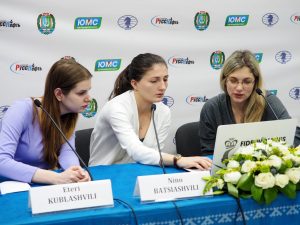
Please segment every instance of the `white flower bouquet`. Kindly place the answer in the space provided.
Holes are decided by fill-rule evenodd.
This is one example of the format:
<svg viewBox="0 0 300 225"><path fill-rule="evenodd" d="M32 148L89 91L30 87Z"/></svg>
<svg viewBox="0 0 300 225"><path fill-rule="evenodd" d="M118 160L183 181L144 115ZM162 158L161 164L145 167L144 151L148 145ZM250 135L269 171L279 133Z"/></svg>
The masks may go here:
<svg viewBox="0 0 300 225"><path fill-rule="evenodd" d="M290 198L296 198L296 190L300 190L300 146L295 148L286 146L288 145L284 142L275 140L269 140L263 139L263 141L254 143L246 147L241 147L230 157L222 162L226 165L226 167L217 171L215 175L213 176L203 178L206 182L204 193L208 192L212 187L214 190L214 194L220 194L227 192L235 197L240 197L247 198L251 197L258 202L269 204L276 199L278 192L280 192Z"/></svg>

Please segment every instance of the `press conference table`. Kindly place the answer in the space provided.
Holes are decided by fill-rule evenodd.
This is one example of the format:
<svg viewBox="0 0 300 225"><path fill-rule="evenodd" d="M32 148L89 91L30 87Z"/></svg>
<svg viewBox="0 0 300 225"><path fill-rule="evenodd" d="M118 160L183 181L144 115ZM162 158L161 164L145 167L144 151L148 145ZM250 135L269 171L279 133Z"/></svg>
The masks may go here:
<svg viewBox="0 0 300 225"><path fill-rule="evenodd" d="M77 225L100 224L123 225L136 224L131 209L116 201L114 203L114 207L108 208L96 208L62 212L50 214L44 214L32 216L31 211L28 207L28 192L21 192L3 195L0 195L0 224L68 224ZM165 202L145 204L141 203L139 198L133 196L134 188L137 176L159 174L163 173L159 167L136 164L124 164L122 165L98 166L90 168L95 180L104 179L111 179L114 198L120 199L131 205L135 212L139 224L150 225L176 225L180 224L174 205L170 202ZM222 225L233 224L242 224L242 218L240 214L236 217L237 205L235 199L226 194L217 196L208 196L176 201L183 219L185 225L200 225L218 224ZM255 224L300 224L300 197L298 192L297 198L292 200L288 199L281 195L270 205L259 205L251 199L241 200L241 202L248 225ZM167 173L185 172L182 170L178 170L174 168L166 168Z"/></svg>

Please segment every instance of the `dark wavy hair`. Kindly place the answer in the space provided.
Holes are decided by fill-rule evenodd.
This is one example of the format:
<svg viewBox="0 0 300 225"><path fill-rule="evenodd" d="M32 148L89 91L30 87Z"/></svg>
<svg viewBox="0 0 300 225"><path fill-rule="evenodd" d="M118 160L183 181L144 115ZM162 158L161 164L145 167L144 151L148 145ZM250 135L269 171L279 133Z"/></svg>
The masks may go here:
<svg viewBox="0 0 300 225"><path fill-rule="evenodd" d="M158 64L162 64L166 66L167 68L167 65L164 59L160 56L150 53L143 53L145 54L140 54L133 58L133 59L129 65L120 73L115 82L113 91L111 93L109 97L109 100L129 90L132 90L133 88L131 84L131 80L139 81L144 77L145 73L152 69L153 65Z"/></svg>

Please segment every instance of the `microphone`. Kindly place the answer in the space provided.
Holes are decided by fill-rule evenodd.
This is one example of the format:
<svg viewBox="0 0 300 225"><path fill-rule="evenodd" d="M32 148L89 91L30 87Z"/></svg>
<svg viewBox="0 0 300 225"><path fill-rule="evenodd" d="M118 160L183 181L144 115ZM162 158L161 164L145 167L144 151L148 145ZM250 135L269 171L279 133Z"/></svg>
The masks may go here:
<svg viewBox="0 0 300 225"><path fill-rule="evenodd" d="M257 94L263 97L265 101L271 110L276 119L279 120L279 119L271 105L270 105L268 101L263 94L262 90L259 88L257 88L256 91Z"/></svg>
<svg viewBox="0 0 300 225"><path fill-rule="evenodd" d="M151 107L152 114L152 118L155 134L158 148L160 159L160 160L159 164L162 169L164 174L166 174L165 167L163 160L161 151L158 137L157 132L156 126L154 118L154 113L156 109L156 105L154 104L152 104Z"/></svg>
<svg viewBox="0 0 300 225"><path fill-rule="evenodd" d="M42 104L37 98L36 100L35 98L34 103L37 107L41 108L44 113L46 113L46 114L51 121L55 126L64 139L71 149L75 154L84 167L84 168L88 173L92 181L94 180L91 173L89 169L82 159L76 151L69 142L63 132L58 125L54 120L50 114L46 111L42 105Z"/></svg>
<svg viewBox="0 0 300 225"><path fill-rule="evenodd" d="M163 160L161 151L159 142L157 133L156 126L154 118L154 113L156 109L156 105L154 104L151 105L152 116L153 124L155 132L156 139L159 152L160 159L160 163L159 163L161 168L162 168L164 174L166 174L165 167ZM183 221L182 216L176 203L172 200L172 204L173 203L176 210L176 212L182 225L184 224Z"/></svg>

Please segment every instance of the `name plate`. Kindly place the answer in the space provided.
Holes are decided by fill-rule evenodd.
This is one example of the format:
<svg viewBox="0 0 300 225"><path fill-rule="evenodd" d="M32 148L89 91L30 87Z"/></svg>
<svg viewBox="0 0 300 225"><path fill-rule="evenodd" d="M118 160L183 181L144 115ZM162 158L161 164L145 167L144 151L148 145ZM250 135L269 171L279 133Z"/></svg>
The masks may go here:
<svg viewBox="0 0 300 225"><path fill-rule="evenodd" d="M210 171L200 171L198 172L191 172L179 173L156 175L142 176L138 176L137 179L134 194L136 196L140 196L141 202L149 202L168 201L185 198L202 196L205 183L205 181L201 178L205 176L210 176ZM211 195L212 191L209 192L204 195Z"/></svg>
<svg viewBox="0 0 300 225"><path fill-rule="evenodd" d="M69 210L103 206L113 206L113 200L111 184L111 180L99 180L90 182L76 183L64 184L44 186L31 188L29 191L29 204L32 209L32 214L48 213L51 212Z"/></svg>

